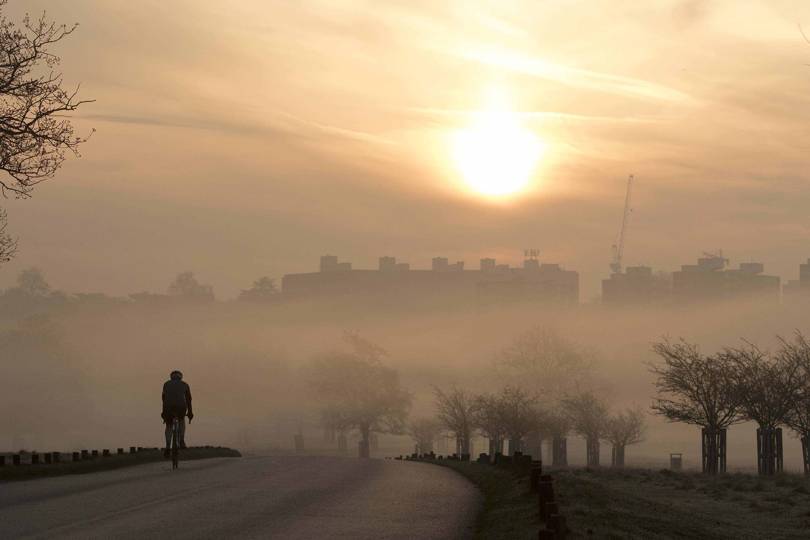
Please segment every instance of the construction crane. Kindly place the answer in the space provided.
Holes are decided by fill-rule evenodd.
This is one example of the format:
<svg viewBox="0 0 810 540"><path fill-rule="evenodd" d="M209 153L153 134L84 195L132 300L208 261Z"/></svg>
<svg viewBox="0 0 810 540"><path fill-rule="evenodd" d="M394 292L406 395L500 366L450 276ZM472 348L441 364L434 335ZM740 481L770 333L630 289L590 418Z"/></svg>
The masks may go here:
<svg viewBox="0 0 810 540"><path fill-rule="evenodd" d="M621 273L623 269L622 263L623 257L625 235L630 213L632 210L630 206L631 200L632 185L634 180L634 175L630 174L628 178L626 192L624 209L621 226L617 242L612 246L613 254L613 260L610 265L612 273L617 274Z"/></svg>

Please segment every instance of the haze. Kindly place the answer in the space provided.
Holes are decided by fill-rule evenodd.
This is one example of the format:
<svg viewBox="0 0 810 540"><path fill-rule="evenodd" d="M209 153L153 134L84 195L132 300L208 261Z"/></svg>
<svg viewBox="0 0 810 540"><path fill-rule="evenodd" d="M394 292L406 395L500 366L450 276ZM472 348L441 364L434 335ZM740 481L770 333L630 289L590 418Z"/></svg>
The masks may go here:
<svg viewBox="0 0 810 540"><path fill-rule="evenodd" d="M75 116L78 131L97 129L78 160L68 160L56 179L39 187L33 200L5 202L21 248L19 256L0 273L0 284L10 285L19 270L33 265L44 269L53 285L69 291L98 291L121 295L140 290L163 291L174 273L191 268L222 297L232 297L259 275L312 270L320 254L335 252L359 267L374 267L378 255L390 254L425 268L437 254L471 263L486 255L517 264L524 247L539 247L543 261L560 263L580 272L583 301L598 296L619 223L627 173L638 177L626 261L672 271L704 250L722 248L735 260L762 260L770 273L795 280L796 265L806 257L810 196L807 191L808 53L799 25L810 26L810 7L799 1L712 1L598 2L394 2L161 2L77 1L68 3L33 0L9 4L10 17L46 10L57 21L81 23L78 31L58 47L67 84L82 82L82 95L98 100ZM451 137L470 123L493 87L507 96L510 108L546 148L525 191L505 202L474 194L462 181L452 159Z"/></svg>

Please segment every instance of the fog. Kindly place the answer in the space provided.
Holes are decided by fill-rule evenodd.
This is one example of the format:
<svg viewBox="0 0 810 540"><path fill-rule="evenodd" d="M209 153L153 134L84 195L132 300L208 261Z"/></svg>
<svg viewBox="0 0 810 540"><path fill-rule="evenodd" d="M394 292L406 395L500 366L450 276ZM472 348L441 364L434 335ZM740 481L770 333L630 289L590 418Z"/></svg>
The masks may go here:
<svg viewBox="0 0 810 540"><path fill-rule="evenodd" d="M647 411L655 393L647 363L655 360L651 344L667 336L697 343L707 353L748 339L766 349L776 344L776 335L789 336L796 330L809 330L800 308L753 300L677 307L613 308L596 304L565 307L527 303L480 306L445 306L440 298L404 307L325 298L317 301L261 304L241 302L177 303L156 304L83 302L47 309L21 319L5 315L1 345L4 360L0 450L141 446L161 445L160 388L172 369L182 370L193 391L195 418L187 433L191 444L226 444L250 451L291 450L295 433L303 433L308 451L335 452L323 439L318 402L305 373L314 356L343 347L342 335L350 330L388 351L382 362L398 371L403 385L413 396L410 418L435 416L433 388L463 387L475 391L495 391L506 382L494 364L498 353L526 330L539 327L555 332L576 346L593 365L588 377L573 382L597 390L614 410L636 405ZM663 466L670 452L684 452L686 466L699 466L700 445L699 428L668 423L650 414L644 443L628 448L628 464ZM744 424L729 428L729 469L755 467L754 425ZM413 443L408 436L381 435L377 455L394 455L412 451ZM800 468L799 442L785 432L785 463L791 471ZM569 435L569 460L573 465L584 461L584 447L577 437ZM475 451L487 451L479 438Z"/></svg>

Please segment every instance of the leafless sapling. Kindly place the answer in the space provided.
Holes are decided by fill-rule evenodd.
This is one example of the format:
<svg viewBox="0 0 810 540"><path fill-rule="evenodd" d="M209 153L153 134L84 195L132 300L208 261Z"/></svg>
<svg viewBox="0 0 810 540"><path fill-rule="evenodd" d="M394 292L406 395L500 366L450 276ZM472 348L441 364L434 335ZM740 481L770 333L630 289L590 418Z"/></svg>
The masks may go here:
<svg viewBox="0 0 810 540"><path fill-rule="evenodd" d="M448 432L452 433L456 440L456 452L460 455L470 455L470 440L475 428L475 400L473 395L462 389L455 387L446 392L438 388L434 388L436 410L438 420Z"/></svg>
<svg viewBox="0 0 810 540"><path fill-rule="evenodd" d="M608 408L604 401L591 392L582 392L563 400L563 406L571 422L572 430L586 439L587 465L591 467L598 467L600 463L600 440L605 436L608 416Z"/></svg>
<svg viewBox="0 0 810 540"><path fill-rule="evenodd" d="M615 414L608 419L604 438L612 444L612 466L622 468L625 464L625 452L626 446L640 443L643 439L645 428L644 413L637 409L631 408Z"/></svg>

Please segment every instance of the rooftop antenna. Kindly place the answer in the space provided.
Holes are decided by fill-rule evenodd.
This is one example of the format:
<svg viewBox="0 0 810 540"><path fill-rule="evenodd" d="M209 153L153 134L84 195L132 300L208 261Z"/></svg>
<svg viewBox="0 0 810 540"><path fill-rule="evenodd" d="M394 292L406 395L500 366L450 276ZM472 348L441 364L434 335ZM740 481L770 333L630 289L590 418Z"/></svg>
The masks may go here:
<svg viewBox="0 0 810 540"><path fill-rule="evenodd" d="M624 248L625 234L630 215L632 208L630 207L632 186L634 179L634 174L628 176L624 209L621 226L617 242L612 246L613 254L613 259L610 265L612 273L617 274L621 273L623 269L622 265Z"/></svg>

